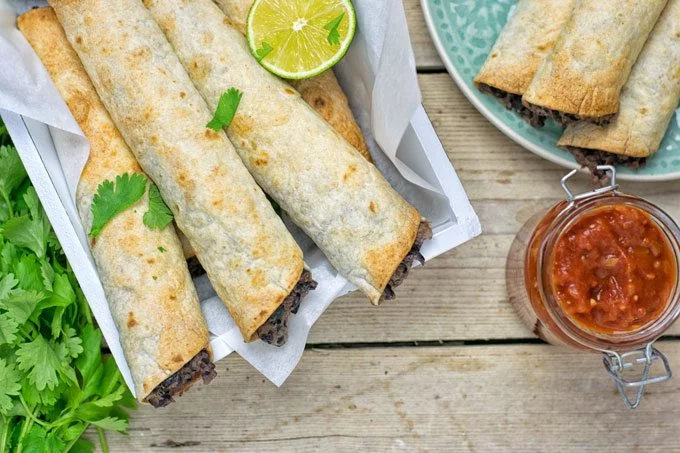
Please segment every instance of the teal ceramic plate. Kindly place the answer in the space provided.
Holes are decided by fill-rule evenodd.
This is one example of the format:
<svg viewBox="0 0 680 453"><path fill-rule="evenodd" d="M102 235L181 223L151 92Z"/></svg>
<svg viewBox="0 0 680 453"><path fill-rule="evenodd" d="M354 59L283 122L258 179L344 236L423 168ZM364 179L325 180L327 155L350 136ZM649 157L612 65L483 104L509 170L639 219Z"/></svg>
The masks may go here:
<svg viewBox="0 0 680 453"><path fill-rule="evenodd" d="M548 123L544 129L534 129L518 116L507 110L493 98L478 91L473 84L473 79L483 64L504 25L516 0L421 0L430 31L439 53L453 79L468 99L486 118L511 139L536 154L567 168L579 168L571 154L555 146L562 130L552 123ZM620 167L617 172L621 179L644 181L656 181L680 179L680 113L676 111L660 149L642 169L635 171Z"/></svg>

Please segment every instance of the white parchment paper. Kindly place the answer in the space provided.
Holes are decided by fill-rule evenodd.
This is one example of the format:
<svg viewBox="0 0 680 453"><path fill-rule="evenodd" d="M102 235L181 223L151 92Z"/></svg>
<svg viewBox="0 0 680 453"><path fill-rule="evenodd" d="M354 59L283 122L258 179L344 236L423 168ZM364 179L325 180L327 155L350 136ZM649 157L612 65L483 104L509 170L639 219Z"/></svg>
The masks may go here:
<svg viewBox="0 0 680 453"><path fill-rule="evenodd" d="M413 56L402 2L393 0L354 0L358 21L356 37L345 59L335 68L365 135L377 166L397 190L443 230L457 220L450 201L440 188L404 162L402 153L409 154L410 150L399 146L421 102ZM0 108L48 125L60 164L49 166L48 172L59 172L66 181L71 201L75 199L75 190L90 149L81 132L39 61L15 27L15 15L35 6L43 6L46 2L39 0L0 0L0 88ZM335 271L321 252L298 228L288 222L289 228L302 247L306 262L319 286L303 302L299 311L289 322L289 339L285 347L277 348L261 342L244 343L237 327L205 276L194 279L212 338L216 361L235 351L276 385L281 385L294 369L302 356L310 329L333 300L355 288ZM105 300L97 295L101 287L94 291L85 291L102 330L130 387L129 372L121 352L117 333L111 319ZM63 206L85 248L87 244L85 233L80 224L72 201L70 206ZM473 227L456 236L455 245L478 234L478 222L471 209ZM457 194L468 203L461 186L456 186ZM90 287L93 283L80 280L83 287ZM46 206L49 215L53 207ZM443 251L440 238L439 252Z"/></svg>

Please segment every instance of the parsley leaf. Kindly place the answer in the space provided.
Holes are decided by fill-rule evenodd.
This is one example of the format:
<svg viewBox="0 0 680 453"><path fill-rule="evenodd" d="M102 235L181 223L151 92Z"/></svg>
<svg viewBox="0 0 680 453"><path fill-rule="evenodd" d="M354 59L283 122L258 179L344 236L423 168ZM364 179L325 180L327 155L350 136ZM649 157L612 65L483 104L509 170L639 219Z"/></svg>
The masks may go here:
<svg viewBox="0 0 680 453"><path fill-rule="evenodd" d="M229 127L235 115L244 93L237 89L232 87L226 92L222 94L219 100L218 105L213 118L205 127L218 131L224 127Z"/></svg>
<svg viewBox="0 0 680 453"><path fill-rule="evenodd" d="M256 50L256 55L255 56L257 61L259 62L263 59L273 51L273 47L267 42L266 41L262 41L262 46L261 48Z"/></svg>
<svg viewBox="0 0 680 453"><path fill-rule="evenodd" d="M12 365L8 365L4 359L0 359L0 414L6 415L14 406L10 397L19 395L21 387L19 383L20 376L19 375Z"/></svg>
<svg viewBox="0 0 680 453"><path fill-rule="evenodd" d="M100 184L92 202L91 209L93 217L92 226L89 235L94 238L99 234L106 224L118 214L130 207L142 197L146 189L147 180L145 176L141 174L131 174L125 173L116 177L115 184L108 179Z"/></svg>
<svg viewBox="0 0 680 453"><path fill-rule="evenodd" d="M149 189L149 208L143 217L143 222L148 228L162 230L173 221L173 216L170 210L164 202L157 186L152 183Z"/></svg>
<svg viewBox="0 0 680 453"><path fill-rule="evenodd" d="M163 246L159 246L158 249L160 253L165 253L166 251L166 250Z"/></svg>
<svg viewBox="0 0 680 453"><path fill-rule="evenodd" d="M325 25L324 29L328 30L329 32L327 39L330 45L340 45L340 37L339 33L338 28L341 22L344 17L345 13L343 12L337 17Z"/></svg>

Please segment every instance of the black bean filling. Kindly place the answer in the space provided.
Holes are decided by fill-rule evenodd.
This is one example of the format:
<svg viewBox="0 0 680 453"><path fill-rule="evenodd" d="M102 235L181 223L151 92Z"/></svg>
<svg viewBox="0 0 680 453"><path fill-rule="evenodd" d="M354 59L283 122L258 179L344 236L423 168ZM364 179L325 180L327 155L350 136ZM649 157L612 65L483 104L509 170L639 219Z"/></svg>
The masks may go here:
<svg viewBox="0 0 680 453"><path fill-rule="evenodd" d="M597 166L602 165L625 166L630 168L636 170L642 167L646 164L647 158L641 158L622 155L591 149L572 147L565 147L574 157L581 166L587 168L592 175L593 182L596 186L600 186L606 184L608 180L607 172L598 171Z"/></svg>
<svg viewBox="0 0 680 453"><path fill-rule="evenodd" d="M600 126L607 126L615 115L613 114L595 118L582 116L563 112L538 106L533 104L525 103L526 108L534 112L534 114L547 118L553 118L555 122L564 128L577 122L584 121Z"/></svg>
<svg viewBox="0 0 680 453"><path fill-rule="evenodd" d="M187 259L187 263L192 279L206 274L206 272L196 257L192 257Z"/></svg>
<svg viewBox="0 0 680 453"><path fill-rule="evenodd" d="M192 385L197 381L202 378L204 384L208 384L216 377L215 366L212 362L209 352L204 349L195 356L178 371L169 377L155 388L145 400L153 406L157 408L166 406L173 402L175 396L181 396Z"/></svg>
<svg viewBox="0 0 680 453"><path fill-rule="evenodd" d="M420 224L414 243L406 256L399 265L397 269L392 276L385 289L379 302L380 304L387 300L393 300L395 297L394 289L403 283L407 277L412 267L414 262L425 263L425 259L420 252L422 245L426 240L432 239L432 231L429 222L423 221Z"/></svg>
<svg viewBox="0 0 680 453"><path fill-rule="evenodd" d="M490 94L495 98L507 109L515 112L533 127L538 128L543 127L545 123L546 117L529 108L522 103L522 96L517 94L512 93L484 84L478 84L478 89L483 92Z"/></svg>
<svg viewBox="0 0 680 453"><path fill-rule="evenodd" d="M317 282L313 280L310 272L305 269L295 287L273 314L269 318L257 331L257 334L260 339L269 344L280 347L286 343L288 336L288 320L291 315L297 313L302 300L309 292L317 288Z"/></svg>

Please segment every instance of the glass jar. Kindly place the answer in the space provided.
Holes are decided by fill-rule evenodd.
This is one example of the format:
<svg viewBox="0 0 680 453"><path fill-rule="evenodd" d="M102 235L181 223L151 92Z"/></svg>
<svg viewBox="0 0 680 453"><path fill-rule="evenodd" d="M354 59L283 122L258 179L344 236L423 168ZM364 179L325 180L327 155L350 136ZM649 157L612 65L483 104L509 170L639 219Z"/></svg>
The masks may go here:
<svg viewBox="0 0 680 453"><path fill-rule="evenodd" d="M614 166L600 166L598 170L610 172L611 185L584 194L573 195L566 183L577 171L572 171L561 180L567 198L553 207L545 214L538 215L528 221L516 236L508 256L506 278L509 300L523 323L540 338L549 343L602 354L606 370L611 374L627 406L633 409L640 404L645 385L663 381L672 377L668 359L651 345L672 325L680 313L680 286L678 282L678 266L680 262L680 228L666 213L648 201L618 192ZM618 305L611 305L612 299L607 292L598 307L603 287L620 289L619 281L607 272L606 266L619 261L613 254L593 264L590 253L577 256L583 249L575 245L589 247L588 240L596 241L594 221L597 215L605 212L639 214L648 231L657 235L663 244L655 240L651 252L642 247L627 247L630 257L621 249L622 269L633 289L633 278L650 278L640 293L660 294L651 312L644 308L637 308L635 313L648 315L646 319L631 315L638 321L625 328L617 328L583 321L589 316L603 323L603 319L622 318L625 310L635 308L621 303L611 317L605 310L615 311ZM662 263L653 257L663 257L663 268L667 272L656 282L654 273L645 274L631 264L633 249L639 258L647 256L657 268ZM584 283L586 273L575 273L581 268L595 271L597 276ZM566 276L574 281L573 287L559 286ZM579 301L579 295L598 293L588 300ZM604 245L593 242L594 257ZM620 237L611 241L611 245L625 244ZM588 303L592 305L592 312L578 308ZM613 232L614 228L607 227L601 231ZM568 252L573 254L573 260L567 261ZM655 292L654 288L660 286L664 291ZM631 388L634 392L632 399L628 394ZM579 293L578 288L585 288L585 292ZM621 289L616 295L625 294Z"/></svg>

